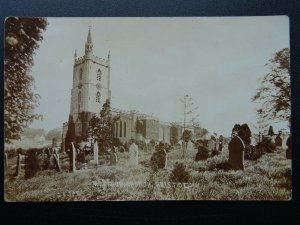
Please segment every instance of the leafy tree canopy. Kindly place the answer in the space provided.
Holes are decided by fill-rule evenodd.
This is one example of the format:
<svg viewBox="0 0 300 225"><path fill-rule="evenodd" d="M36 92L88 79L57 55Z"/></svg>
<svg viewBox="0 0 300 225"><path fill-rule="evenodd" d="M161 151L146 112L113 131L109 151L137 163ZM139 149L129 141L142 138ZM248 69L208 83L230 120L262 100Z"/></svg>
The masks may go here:
<svg viewBox="0 0 300 225"><path fill-rule="evenodd" d="M40 96L34 92L34 78L29 73L33 65L33 55L39 47L39 42L43 39L42 34L45 30L48 24L46 18L30 18L8 17L5 22L4 69L4 73L5 77L4 82L4 102L5 100L4 117L5 143L9 143L13 139L19 139L22 132L33 120L41 118L41 115L35 114L34 110L37 105L40 98Z"/></svg>
<svg viewBox="0 0 300 225"><path fill-rule="evenodd" d="M95 138L104 148L112 146L114 137L113 136L113 129L114 123L120 118L117 116L112 116L111 111L110 100L105 100L107 101L103 104L102 109L100 112L100 117L94 116L91 119L89 123L88 134L89 135Z"/></svg>
<svg viewBox="0 0 300 225"><path fill-rule="evenodd" d="M290 51L287 47L274 54L273 59L272 57L266 65L271 71L267 74L266 74L261 83L261 86L257 90L256 95L251 99L254 101L259 102L262 104L260 109L258 109L258 114L262 117L264 121L275 121L273 120L282 121L290 121L291 112L290 105L291 101L290 78Z"/></svg>

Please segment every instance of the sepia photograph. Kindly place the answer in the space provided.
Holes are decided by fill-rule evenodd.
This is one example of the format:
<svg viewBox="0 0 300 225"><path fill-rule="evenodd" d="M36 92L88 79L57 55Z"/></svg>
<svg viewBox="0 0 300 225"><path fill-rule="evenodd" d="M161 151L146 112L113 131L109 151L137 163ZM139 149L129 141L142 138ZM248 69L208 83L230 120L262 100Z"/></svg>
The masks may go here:
<svg viewBox="0 0 300 225"><path fill-rule="evenodd" d="M178 200L244 201L248 200L271 201L291 201L292 195L291 89L290 74L290 29L288 16L245 16L237 17L7 17L4 22L4 196L5 202L133 201Z"/></svg>

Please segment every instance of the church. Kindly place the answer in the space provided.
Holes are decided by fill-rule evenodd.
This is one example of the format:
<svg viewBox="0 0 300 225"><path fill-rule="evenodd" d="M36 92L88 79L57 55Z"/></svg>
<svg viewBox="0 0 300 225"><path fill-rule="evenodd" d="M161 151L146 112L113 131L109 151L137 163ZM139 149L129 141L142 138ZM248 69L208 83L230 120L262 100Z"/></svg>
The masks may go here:
<svg viewBox="0 0 300 225"><path fill-rule="evenodd" d="M89 125L89 120L95 115L99 115L103 105L108 98L111 102L110 75L110 52L108 53L107 58L99 58L93 54L93 44L90 26L89 28L87 38L85 45L85 53L82 57L78 57L76 51L74 55L73 74L73 82L71 92L71 99L69 119L73 121L75 125L75 136L80 137L84 136ZM112 115L118 115L119 118L114 125L114 137L118 139L123 143L131 139L146 141L155 140L156 142L161 141L168 143L173 139L179 140L183 131L183 127L180 125L172 125L169 123L161 122L158 118L138 112L134 110L128 111L120 110L122 109L111 108ZM68 127L68 122L63 124L63 143L65 139Z"/></svg>

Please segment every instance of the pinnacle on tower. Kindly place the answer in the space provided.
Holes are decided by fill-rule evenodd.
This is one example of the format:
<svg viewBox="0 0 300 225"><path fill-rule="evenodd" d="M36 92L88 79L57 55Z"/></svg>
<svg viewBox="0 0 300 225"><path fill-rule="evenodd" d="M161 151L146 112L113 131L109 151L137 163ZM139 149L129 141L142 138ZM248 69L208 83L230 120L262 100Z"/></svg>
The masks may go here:
<svg viewBox="0 0 300 225"><path fill-rule="evenodd" d="M93 45L91 35L91 28L89 25L89 29L86 43L85 44L85 54L90 53L92 53Z"/></svg>
<svg viewBox="0 0 300 225"><path fill-rule="evenodd" d="M87 43L92 43L91 32L91 26L89 26L89 29L87 39Z"/></svg>
<svg viewBox="0 0 300 225"><path fill-rule="evenodd" d="M74 60L76 60L77 56L77 50L75 50L74 56Z"/></svg>

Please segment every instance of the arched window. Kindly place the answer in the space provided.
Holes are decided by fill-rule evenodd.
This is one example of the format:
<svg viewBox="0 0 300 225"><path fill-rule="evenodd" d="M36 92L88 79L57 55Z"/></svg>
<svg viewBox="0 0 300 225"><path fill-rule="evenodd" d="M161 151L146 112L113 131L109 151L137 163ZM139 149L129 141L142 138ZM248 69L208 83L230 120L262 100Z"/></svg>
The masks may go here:
<svg viewBox="0 0 300 225"><path fill-rule="evenodd" d="M118 137L118 123L114 124L116 125L116 137Z"/></svg>
<svg viewBox="0 0 300 225"><path fill-rule="evenodd" d="M97 80L100 81L101 81L101 77L102 73L100 69L98 69L97 72Z"/></svg>
<svg viewBox="0 0 300 225"><path fill-rule="evenodd" d="M80 80L82 80L82 76L83 72L82 68L80 68L80 75L79 73L80 77Z"/></svg>
<svg viewBox="0 0 300 225"><path fill-rule="evenodd" d="M126 122L124 122L124 137L126 137Z"/></svg>
<svg viewBox="0 0 300 225"><path fill-rule="evenodd" d="M120 134L119 134L121 138L122 136L122 121L120 121Z"/></svg>
<svg viewBox="0 0 300 225"><path fill-rule="evenodd" d="M100 93L101 92L97 92L96 97L96 102L100 102L100 96L101 98Z"/></svg>
<svg viewBox="0 0 300 225"><path fill-rule="evenodd" d="M81 92L79 90L78 95L78 102L81 102Z"/></svg>

